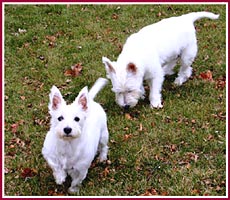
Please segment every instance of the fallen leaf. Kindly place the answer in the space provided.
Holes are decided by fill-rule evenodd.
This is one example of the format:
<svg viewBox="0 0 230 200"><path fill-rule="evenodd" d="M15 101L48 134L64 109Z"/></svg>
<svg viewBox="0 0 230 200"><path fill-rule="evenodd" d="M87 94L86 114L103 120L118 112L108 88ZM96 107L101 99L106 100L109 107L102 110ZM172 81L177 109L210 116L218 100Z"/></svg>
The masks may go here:
<svg viewBox="0 0 230 200"><path fill-rule="evenodd" d="M21 177L24 178L33 177L37 174L37 170L36 170L32 168L27 168L23 169L23 170L21 174Z"/></svg>
<svg viewBox="0 0 230 200"><path fill-rule="evenodd" d="M212 73L209 69L207 72L204 72L200 73L199 77L204 80L213 81Z"/></svg>
<svg viewBox="0 0 230 200"><path fill-rule="evenodd" d="M209 134L207 138L208 141L214 139L214 136L210 134Z"/></svg>
<svg viewBox="0 0 230 200"><path fill-rule="evenodd" d="M53 47L51 48L55 47L56 43L55 44L56 38L57 37L53 35L51 36L46 36L46 38L49 42L49 47Z"/></svg>
<svg viewBox="0 0 230 200"><path fill-rule="evenodd" d="M80 75L81 72L83 67L82 68L82 63L79 63L75 65L70 68L74 71L74 76L76 76Z"/></svg>
<svg viewBox="0 0 230 200"><path fill-rule="evenodd" d="M200 190L194 189L193 191L192 189L192 194L195 195L199 195L200 194Z"/></svg>
<svg viewBox="0 0 230 200"><path fill-rule="evenodd" d="M64 196L65 194L61 192L58 192L54 190L49 190L48 192L48 196Z"/></svg>
<svg viewBox="0 0 230 200"><path fill-rule="evenodd" d="M6 101L10 98L9 97L5 95L4 97L4 101L5 99Z"/></svg>
<svg viewBox="0 0 230 200"><path fill-rule="evenodd" d="M125 134L124 139L124 140L128 140L128 139L132 138L132 134Z"/></svg>
<svg viewBox="0 0 230 200"><path fill-rule="evenodd" d="M191 164L189 163L187 163L186 168L189 169L191 168Z"/></svg>
<svg viewBox="0 0 230 200"><path fill-rule="evenodd" d="M82 63L77 63L79 64L76 64L72 66L71 65L71 69L67 69L64 73L65 76L70 76L75 77L79 76L83 68Z"/></svg>
<svg viewBox="0 0 230 200"><path fill-rule="evenodd" d="M49 47L53 48L54 46L55 48L56 43L52 42L50 42L49 45Z"/></svg>
<svg viewBox="0 0 230 200"><path fill-rule="evenodd" d="M110 172L108 167L107 166L103 172L103 176L106 177L109 173Z"/></svg>
<svg viewBox="0 0 230 200"><path fill-rule="evenodd" d="M7 168L4 168L4 173L7 174L11 171Z"/></svg>
<svg viewBox="0 0 230 200"><path fill-rule="evenodd" d="M50 41L51 42L55 42L56 38L55 36L46 36L46 39Z"/></svg>
<svg viewBox="0 0 230 200"><path fill-rule="evenodd" d="M25 101L24 100L27 98L24 96L20 96L21 100Z"/></svg>
<svg viewBox="0 0 230 200"><path fill-rule="evenodd" d="M164 191L162 192L161 193L162 196L167 196L168 194L168 192Z"/></svg>
<svg viewBox="0 0 230 200"><path fill-rule="evenodd" d="M19 124L17 123L13 124L11 126L11 132L15 134L16 133L19 126Z"/></svg>
<svg viewBox="0 0 230 200"><path fill-rule="evenodd" d="M217 113L219 114L213 114L211 115L218 119L223 120L227 119L226 118L226 115L222 112Z"/></svg>
<svg viewBox="0 0 230 200"><path fill-rule="evenodd" d="M143 126L141 122L139 126L139 131L143 131Z"/></svg>
<svg viewBox="0 0 230 200"><path fill-rule="evenodd" d="M65 76L73 76L73 71L71 69L67 69L64 73Z"/></svg>
<svg viewBox="0 0 230 200"><path fill-rule="evenodd" d="M129 113L125 113L125 118L129 120L133 119L132 118L130 114Z"/></svg>
<svg viewBox="0 0 230 200"><path fill-rule="evenodd" d="M152 127L155 127L155 123L153 121L151 124Z"/></svg>
<svg viewBox="0 0 230 200"><path fill-rule="evenodd" d="M151 189L149 189L144 192L146 193L139 195L142 196L149 196L158 195L157 191L153 188Z"/></svg>
<svg viewBox="0 0 230 200"><path fill-rule="evenodd" d="M224 89L226 85L226 77L219 77L216 81L216 89Z"/></svg>
<svg viewBox="0 0 230 200"><path fill-rule="evenodd" d="M198 162L197 161L199 157L197 154L190 152L187 153L187 154L190 160L193 160L194 162Z"/></svg>
<svg viewBox="0 0 230 200"><path fill-rule="evenodd" d="M157 17L160 17L162 14L160 11L157 15Z"/></svg>
<svg viewBox="0 0 230 200"><path fill-rule="evenodd" d="M191 120L192 124L195 124L197 122L195 121L197 120L193 119Z"/></svg>
<svg viewBox="0 0 230 200"><path fill-rule="evenodd" d="M23 46L26 48L28 48L30 45L30 43L25 43Z"/></svg>
<svg viewBox="0 0 230 200"><path fill-rule="evenodd" d="M177 148L175 144L172 144L170 148L171 153L172 152L175 152Z"/></svg>
<svg viewBox="0 0 230 200"><path fill-rule="evenodd" d="M120 17L118 15L114 13L112 16L112 19L116 20Z"/></svg>

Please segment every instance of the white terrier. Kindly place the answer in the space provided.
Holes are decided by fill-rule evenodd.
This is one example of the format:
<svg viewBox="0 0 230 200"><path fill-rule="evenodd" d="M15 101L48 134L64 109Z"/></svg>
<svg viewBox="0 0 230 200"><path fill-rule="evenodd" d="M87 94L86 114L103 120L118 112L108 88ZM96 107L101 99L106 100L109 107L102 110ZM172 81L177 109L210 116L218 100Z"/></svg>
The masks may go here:
<svg viewBox="0 0 230 200"><path fill-rule="evenodd" d="M113 86L112 91L115 92L117 104L125 108L134 107L140 98L143 98L145 93L142 81L147 80L150 88L149 100L150 100L151 107L158 108L162 108L161 95L162 85L164 80L164 76L174 74L173 70L178 60L180 59L181 65L178 75L174 82L176 85L180 85L186 81L191 76L192 72L191 64L193 63L197 53L197 43L194 22L199 19L206 17L212 19L216 19L220 16L209 12L195 12L184 15L161 20L160 22L144 27L138 32L131 35L127 40L123 47L123 49L116 62L111 62L108 58L104 57L102 59L106 69L107 75L111 80Z"/></svg>
<svg viewBox="0 0 230 200"><path fill-rule="evenodd" d="M101 106L93 100L96 95L104 86L107 82L107 79L99 78L90 91L85 86L81 91L72 104L67 105L60 92L55 86L52 87L50 95L49 112L51 116L51 127L49 132L47 133L42 151L44 157L53 171L53 174L57 184L62 184L65 180L68 173L72 177L72 182L68 192L73 193L78 192L80 184L85 178L89 168L98 150L99 152L99 161L103 161L107 159L108 146L107 146L109 134L108 134L106 114Z"/></svg>

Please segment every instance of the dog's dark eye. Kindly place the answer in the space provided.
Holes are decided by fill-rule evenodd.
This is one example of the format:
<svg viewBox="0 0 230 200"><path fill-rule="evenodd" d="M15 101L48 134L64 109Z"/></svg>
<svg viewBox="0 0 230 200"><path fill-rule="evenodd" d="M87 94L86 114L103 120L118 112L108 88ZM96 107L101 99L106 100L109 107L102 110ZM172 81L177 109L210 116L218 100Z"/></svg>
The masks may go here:
<svg viewBox="0 0 230 200"><path fill-rule="evenodd" d="M131 93L132 93L132 90L129 90L126 92Z"/></svg>
<svg viewBox="0 0 230 200"><path fill-rule="evenodd" d="M80 118L79 117L75 117L74 119L76 122L80 121Z"/></svg>
<svg viewBox="0 0 230 200"><path fill-rule="evenodd" d="M64 118L65 117L62 116L58 117L58 121L62 121Z"/></svg>

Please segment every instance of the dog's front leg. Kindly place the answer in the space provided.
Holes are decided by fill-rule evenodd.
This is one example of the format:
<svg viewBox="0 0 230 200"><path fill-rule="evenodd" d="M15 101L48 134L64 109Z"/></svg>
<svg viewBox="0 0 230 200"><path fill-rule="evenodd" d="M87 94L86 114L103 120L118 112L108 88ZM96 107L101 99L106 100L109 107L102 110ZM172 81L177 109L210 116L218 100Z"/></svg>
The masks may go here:
<svg viewBox="0 0 230 200"><path fill-rule="evenodd" d="M82 182L85 178L87 174L88 170L88 168L85 169L77 170L74 169L68 172L70 175L72 179L71 185L68 190L69 193L71 194L78 193L79 191L80 186Z"/></svg>
<svg viewBox="0 0 230 200"><path fill-rule="evenodd" d="M141 85L141 98L140 96L141 99L145 99L145 90L143 85Z"/></svg>
<svg viewBox="0 0 230 200"><path fill-rule="evenodd" d="M65 180L67 175L65 171L63 169L59 169L57 170L53 170L53 175L57 184L60 185L63 183L64 183Z"/></svg>
<svg viewBox="0 0 230 200"><path fill-rule="evenodd" d="M64 182L67 175L61 164L58 162L56 162L56 159L52 157L50 157L46 155L45 158L47 160L48 164L51 168L53 172L53 175L57 184L60 185Z"/></svg>
<svg viewBox="0 0 230 200"><path fill-rule="evenodd" d="M164 75L163 70L160 70L160 73L157 73L153 78L148 80L148 83L150 88L149 101L150 99L151 108L162 108L163 106L161 102L162 98L161 100L161 94L162 86L164 79Z"/></svg>

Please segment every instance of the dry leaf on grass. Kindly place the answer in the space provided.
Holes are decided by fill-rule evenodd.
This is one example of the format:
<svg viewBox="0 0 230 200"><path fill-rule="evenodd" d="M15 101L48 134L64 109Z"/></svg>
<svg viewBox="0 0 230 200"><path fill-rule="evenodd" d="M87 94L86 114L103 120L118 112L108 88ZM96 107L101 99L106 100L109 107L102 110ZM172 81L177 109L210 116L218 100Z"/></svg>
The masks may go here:
<svg viewBox="0 0 230 200"><path fill-rule="evenodd" d="M83 68L82 63L77 63L79 64L76 64L72 66L71 65L71 69L67 69L64 73L65 76L70 76L75 77L79 76Z"/></svg>
<svg viewBox="0 0 230 200"><path fill-rule="evenodd" d="M16 124L12 124L11 127L11 131L12 133L16 133L19 126L19 124L15 123Z"/></svg>
<svg viewBox="0 0 230 200"><path fill-rule="evenodd" d="M133 135L131 134L125 134L124 137L124 141L125 141L132 138Z"/></svg>
<svg viewBox="0 0 230 200"><path fill-rule="evenodd" d="M38 173L36 169L30 168L26 168L24 169L23 170L21 174L21 177L25 179L26 178L37 176L35 175Z"/></svg>
<svg viewBox="0 0 230 200"><path fill-rule="evenodd" d="M55 36L46 36L46 39L50 41L51 42L55 42L56 38Z"/></svg>
<svg viewBox="0 0 230 200"><path fill-rule="evenodd" d="M129 113L125 113L125 118L129 120L132 120L132 118L130 114Z"/></svg>
<svg viewBox="0 0 230 200"><path fill-rule="evenodd" d="M200 73L199 77L204 80L213 81L212 73L209 69L207 72L204 72Z"/></svg>
<svg viewBox="0 0 230 200"><path fill-rule="evenodd" d="M224 89L226 85L226 77L219 77L216 81L216 89Z"/></svg>
<svg viewBox="0 0 230 200"><path fill-rule="evenodd" d="M141 196L149 196L158 195L157 191L153 188L146 190L145 193L140 195Z"/></svg>

